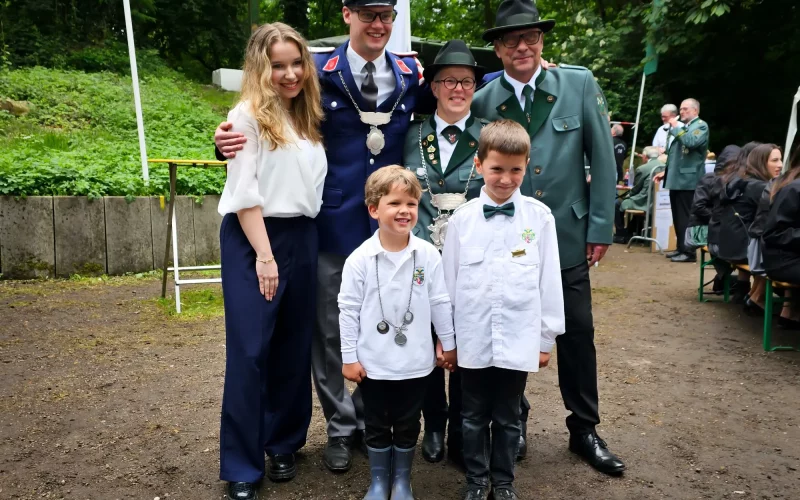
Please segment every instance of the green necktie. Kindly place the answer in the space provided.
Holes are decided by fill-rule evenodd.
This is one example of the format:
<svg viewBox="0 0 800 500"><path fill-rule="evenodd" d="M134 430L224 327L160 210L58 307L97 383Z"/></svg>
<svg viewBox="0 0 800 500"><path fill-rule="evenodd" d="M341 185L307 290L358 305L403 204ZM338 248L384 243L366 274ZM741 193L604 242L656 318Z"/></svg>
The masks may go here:
<svg viewBox="0 0 800 500"><path fill-rule="evenodd" d="M528 124L530 124L531 120L532 99L533 89L530 85L526 84L523 88L522 93L525 98L524 113L527 119Z"/></svg>
<svg viewBox="0 0 800 500"><path fill-rule="evenodd" d="M497 206L485 205L483 207L483 212L486 219L488 219L499 213L510 217L514 216L515 210L513 201L508 203L498 207Z"/></svg>
<svg viewBox="0 0 800 500"><path fill-rule="evenodd" d="M456 144L462 132L457 126L453 125L449 125L442 130L441 135L451 144Z"/></svg>

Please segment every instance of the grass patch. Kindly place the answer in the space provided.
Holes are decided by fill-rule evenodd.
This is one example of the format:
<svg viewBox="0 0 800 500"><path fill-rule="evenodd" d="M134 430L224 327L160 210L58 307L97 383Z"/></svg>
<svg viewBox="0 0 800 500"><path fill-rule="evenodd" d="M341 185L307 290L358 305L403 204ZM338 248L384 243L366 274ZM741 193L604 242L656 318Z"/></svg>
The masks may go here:
<svg viewBox="0 0 800 500"><path fill-rule="evenodd" d="M189 320L214 318L224 316L223 300L221 288L215 289L206 289L182 290L181 297L182 312L178 314L175 309L175 301L174 296L165 298L157 298L156 302L163 313L175 319L182 320Z"/></svg>
<svg viewBox="0 0 800 500"><path fill-rule="evenodd" d="M593 301L599 304L609 302L616 302L622 299L626 296L626 290L620 287L596 287L592 289Z"/></svg>

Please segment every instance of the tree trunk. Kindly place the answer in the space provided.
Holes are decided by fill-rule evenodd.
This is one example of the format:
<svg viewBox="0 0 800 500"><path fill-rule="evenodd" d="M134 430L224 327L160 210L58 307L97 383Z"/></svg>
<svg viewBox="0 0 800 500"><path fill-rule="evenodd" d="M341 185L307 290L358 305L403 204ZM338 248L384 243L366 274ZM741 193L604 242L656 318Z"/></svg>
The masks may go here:
<svg viewBox="0 0 800 500"><path fill-rule="evenodd" d="M492 0L483 0L484 6L484 28L487 29L494 27L494 23L495 19L494 11L492 7Z"/></svg>

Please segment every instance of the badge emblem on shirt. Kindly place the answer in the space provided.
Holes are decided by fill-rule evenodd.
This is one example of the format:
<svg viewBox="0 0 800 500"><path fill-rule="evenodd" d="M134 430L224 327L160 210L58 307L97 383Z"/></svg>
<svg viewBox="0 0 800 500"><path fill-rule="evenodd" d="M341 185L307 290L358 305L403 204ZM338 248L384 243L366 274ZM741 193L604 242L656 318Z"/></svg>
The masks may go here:
<svg viewBox="0 0 800 500"><path fill-rule="evenodd" d="M450 144L455 144L457 140L457 138L456 134L453 134L451 133L447 135L447 139Z"/></svg>
<svg viewBox="0 0 800 500"><path fill-rule="evenodd" d="M424 271L424 267L418 267L414 269L413 277L413 281L416 285L420 286L424 284L425 276Z"/></svg>
<svg viewBox="0 0 800 500"><path fill-rule="evenodd" d="M596 94L597 104L599 113L603 116L607 115L607 111L606 102L603 95L601 94Z"/></svg>
<svg viewBox="0 0 800 500"><path fill-rule="evenodd" d="M535 234L532 229L526 229L522 232L521 237L521 239L527 243L531 243L535 238Z"/></svg>

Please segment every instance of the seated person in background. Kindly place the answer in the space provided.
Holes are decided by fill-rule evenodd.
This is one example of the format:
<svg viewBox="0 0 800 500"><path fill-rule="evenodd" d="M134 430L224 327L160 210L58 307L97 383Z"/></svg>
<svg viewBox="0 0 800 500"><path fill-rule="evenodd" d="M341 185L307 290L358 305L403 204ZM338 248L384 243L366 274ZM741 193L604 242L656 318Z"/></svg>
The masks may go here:
<svg viewBox="0 0 800 500"><path fill-rule="evenodd" d="M800 146L797 146L791 159L789 170L777 179L771 193L771 204L762 238L764 267L770 279L800 285ZM797 290L787 290L788 296L794 299L785 303L778 324L796 329L800 328L800 302Z"/></svg>
<svg viewBox="0 0 800 500"><path fill-rule="evenodd" d="M749 243L748 229L753 221L763 189L772 176L767 166L771 153L778 147L773 144L761 144L752 150L744 163L740 163L735 170L727 171L722 177L723 188L720 195L720 223L718 256L722 259L734 264L747 264L747 251ZM750 273L739 269L738 274L739 287L734 295L735 302L745 302L745 290L749 291Z"/></svg>
<svg viewBox="0 0 800 500"><path fill-rule="evenodd" d="M627 210L647 210L648 186L648 182L654 169L660 166L665 166L666 156L659 158L660 154L657 147L649 146L644 148L643 155L647 157L648 162L636 169L634 179L634 184L626 199L616 199L615 224L615 230L614 243L619 243L626 244L631 236L628 230L624 225L624 212Z"/></svg>

